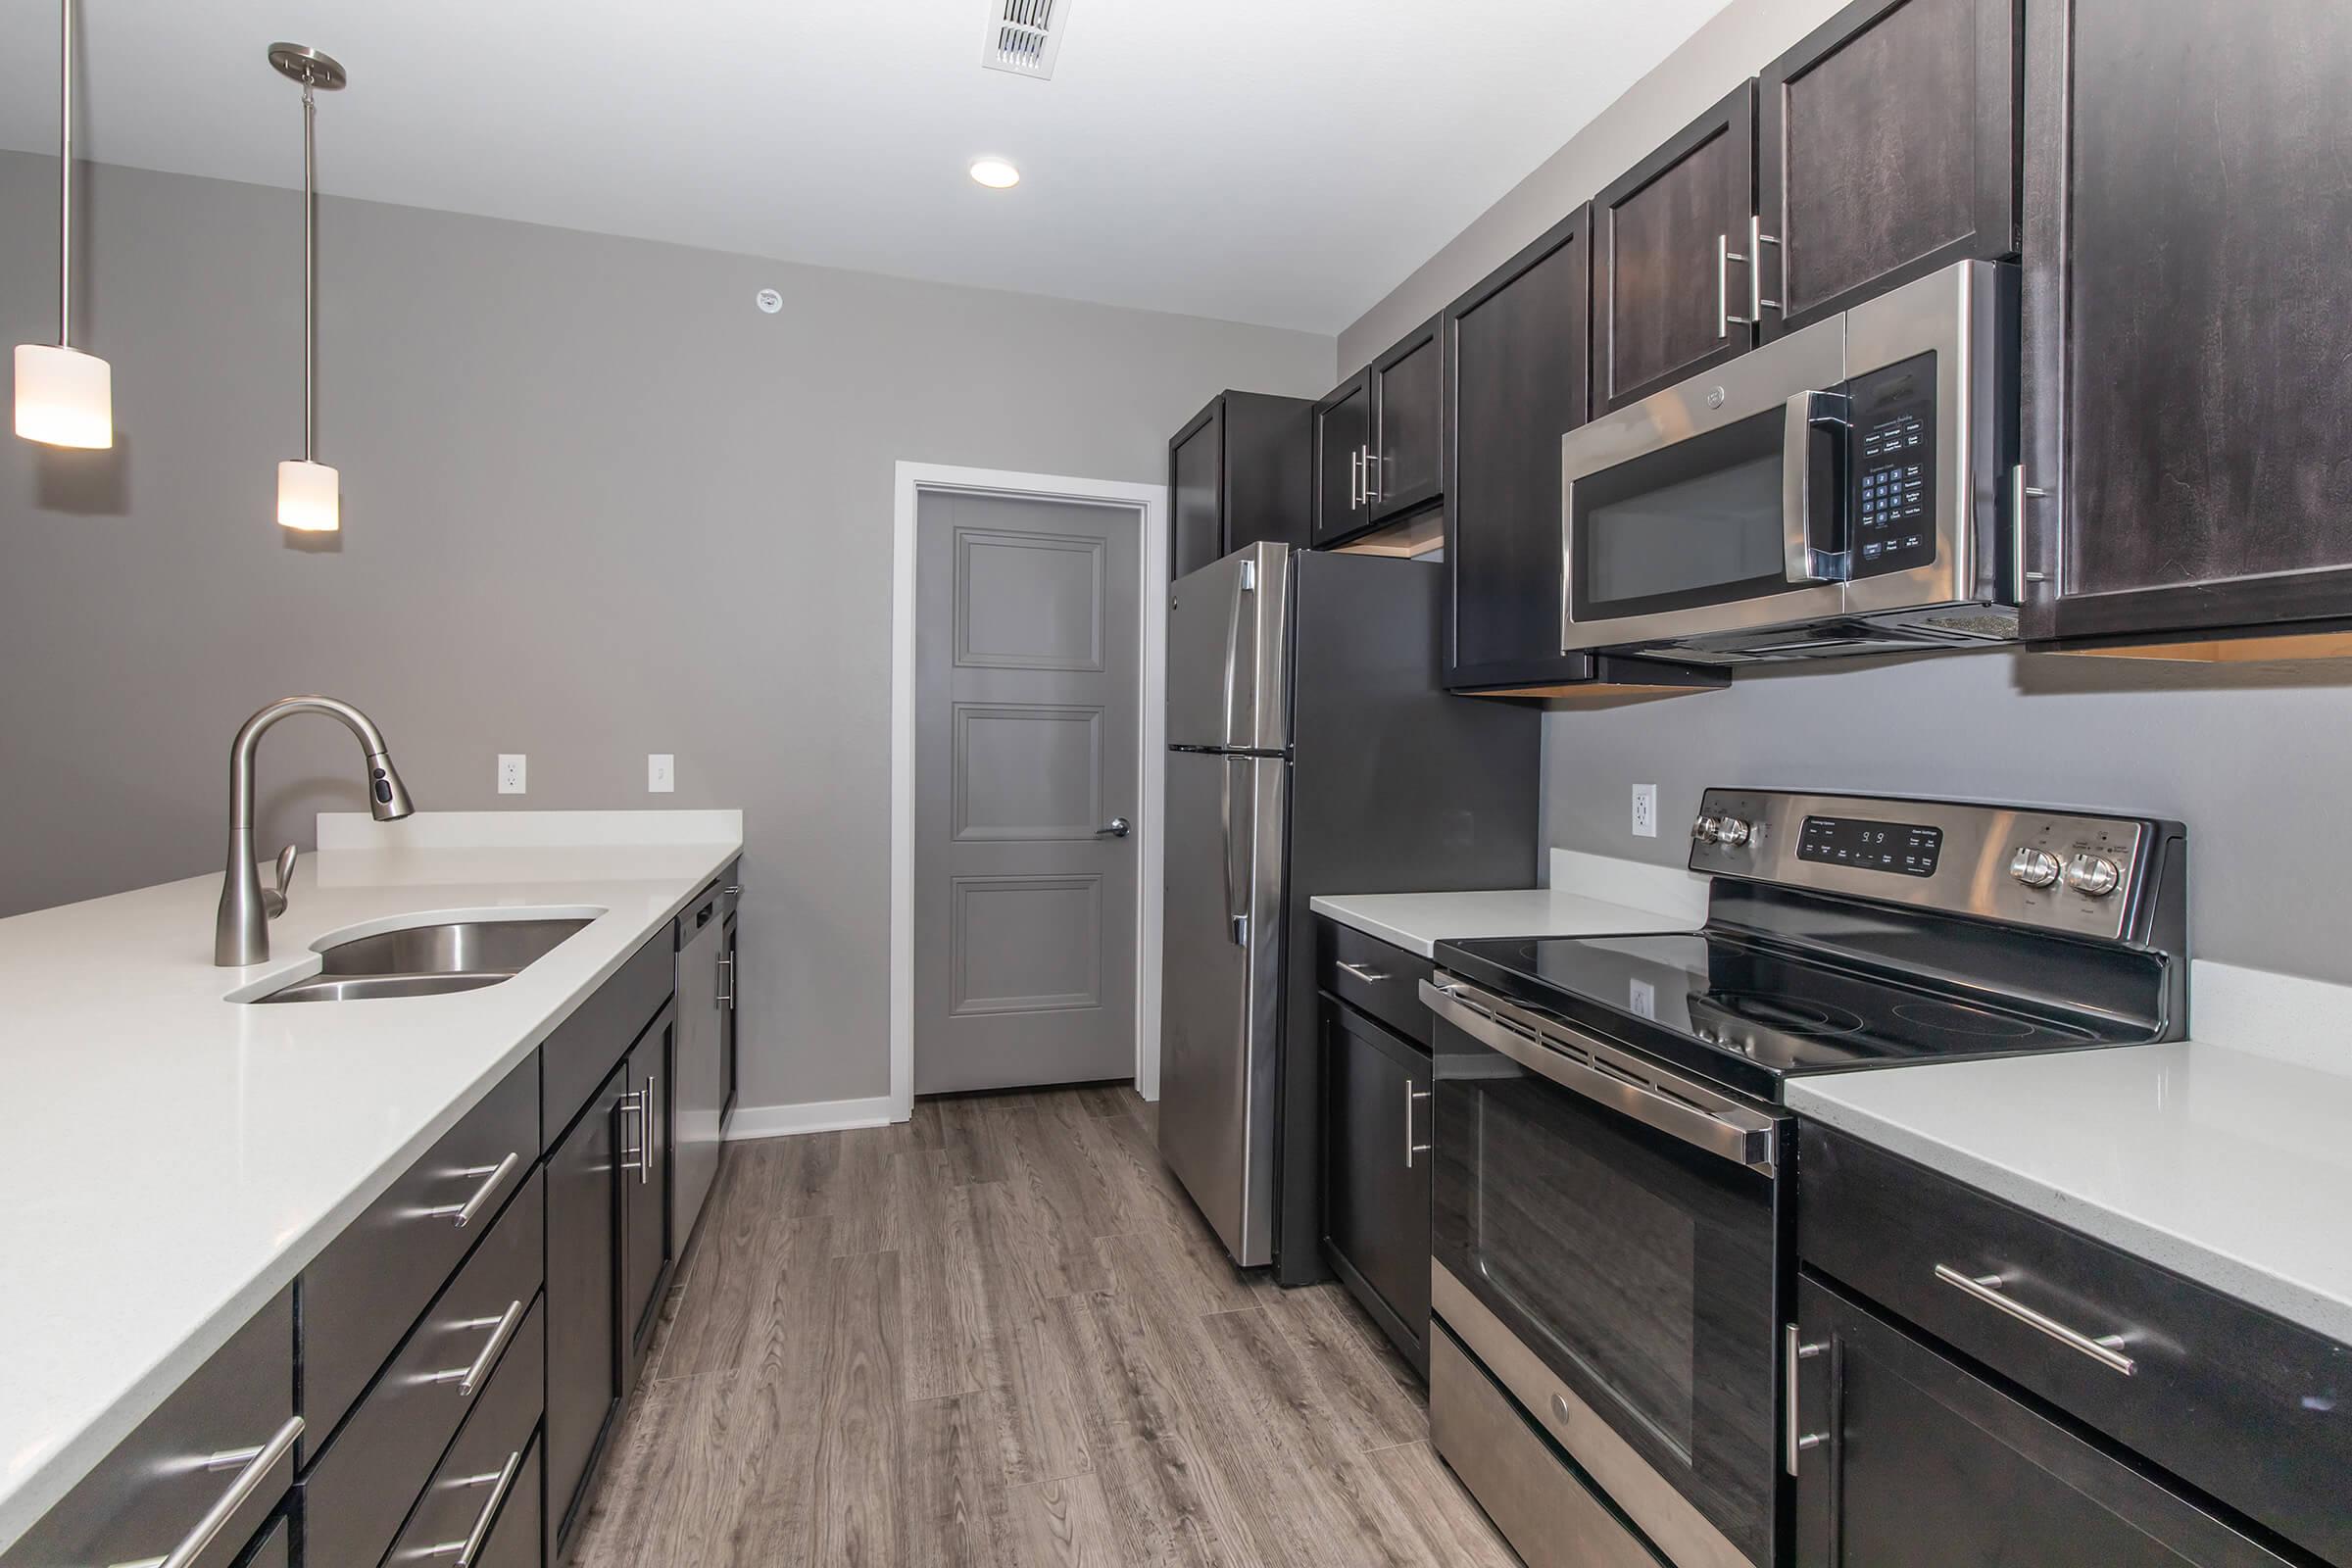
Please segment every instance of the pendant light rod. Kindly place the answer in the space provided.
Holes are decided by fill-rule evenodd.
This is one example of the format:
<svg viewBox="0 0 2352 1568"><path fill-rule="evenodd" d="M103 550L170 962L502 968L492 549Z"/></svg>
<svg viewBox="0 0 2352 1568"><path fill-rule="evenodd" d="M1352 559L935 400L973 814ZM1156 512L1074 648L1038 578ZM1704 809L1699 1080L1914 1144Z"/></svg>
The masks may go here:
<svg viewBox="0 0 2352 1568"><path fill-rule="evenodd" d="M60 315L59 347L70 347L72 286L73 172L73 75L74 0L61 0L60 187Z"/></svg>
<svg viewBox="0 0 2352 1568"><path fill-rule="evenodd" d="M305 318L304 415L305 439L304 462L313 461L315 445L315 363L316 343L315 299L317 275L315 246L316 211L316 106L312 81L305 79L302 92L305 147L304 189L304 290Z"/></svg>

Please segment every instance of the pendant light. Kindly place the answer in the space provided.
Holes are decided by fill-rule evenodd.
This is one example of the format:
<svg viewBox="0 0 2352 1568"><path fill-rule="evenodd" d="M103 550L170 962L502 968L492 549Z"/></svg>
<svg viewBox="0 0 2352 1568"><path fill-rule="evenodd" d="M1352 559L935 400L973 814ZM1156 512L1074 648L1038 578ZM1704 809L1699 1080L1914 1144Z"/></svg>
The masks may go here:
<svg viewBox="0 0 2352 1568"><path fill-rule="evenodd" d="M114 439L111 398L111 368L106 361L71 347L72 257L74 0L61 0L59 343L19 345L15 349L15 431L21 437L60 448L111 449Z"/></svg>
<svg viewBox="0 0 2352 1568"><path fill-rule="evenodd" d="M308 532L331 532L339 530L339 471L315 461L316 245L316 154L314 90L339 91L348 81L344 68L331 58L306 46L280 42L269 47L269 61L275 70L301 85L304 122L304 457L278 464L277 521L287 529Z"/></svg>

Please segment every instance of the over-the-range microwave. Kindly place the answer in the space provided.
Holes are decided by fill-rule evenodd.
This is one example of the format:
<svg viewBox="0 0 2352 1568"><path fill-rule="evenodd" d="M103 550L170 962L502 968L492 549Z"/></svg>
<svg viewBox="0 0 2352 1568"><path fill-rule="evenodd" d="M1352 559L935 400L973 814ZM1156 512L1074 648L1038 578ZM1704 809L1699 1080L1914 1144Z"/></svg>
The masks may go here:
<svg viewBox="0 0 2352 1568"><path fill-rule="evenodd" d="M1567 433L1563 438L1563 649L1662 650L1685 662L1729 663L2006 640L2016 637L2022 554L2015 536L2018 411L2018 277L2013 264L1966 262L1947 267Z"/></svg>

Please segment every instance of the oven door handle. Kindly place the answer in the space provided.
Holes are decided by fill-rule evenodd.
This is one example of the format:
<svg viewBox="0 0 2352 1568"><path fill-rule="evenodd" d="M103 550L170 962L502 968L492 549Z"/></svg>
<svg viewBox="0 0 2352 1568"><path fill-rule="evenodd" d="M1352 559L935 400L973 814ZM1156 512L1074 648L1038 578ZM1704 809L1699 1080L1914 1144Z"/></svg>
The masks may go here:
<svg viewBox="0 0 2352 1568"><path fill-rule="evenodd" d="M1838 392L1804 391L1786 402L1783 457L1785 579L1794 584L1837 582L1849 578L1852 547L1843 523L1848 477L1849 398Z"/></svg>
<svg viewBox="0 0 2352 1568"><path fill-rule="evenodd" d="M1769 1175L1776 1173L1779 1121L1703 1085L1611 1050L1599 1041L1571 1033L1549 1019L1542 1020L1447 975L1418 982L1420 998L1440 1018L1549 1082L1702 1151ZM1546 1044L1544 1034L1557 1036L1560 1046Z"/></svg>

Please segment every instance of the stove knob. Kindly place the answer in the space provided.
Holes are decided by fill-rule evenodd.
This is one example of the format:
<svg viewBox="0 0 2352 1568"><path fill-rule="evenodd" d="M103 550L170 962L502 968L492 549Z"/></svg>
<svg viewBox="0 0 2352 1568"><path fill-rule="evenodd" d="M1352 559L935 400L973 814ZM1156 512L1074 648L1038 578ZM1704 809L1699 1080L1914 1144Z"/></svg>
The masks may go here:
<svg viewBox="0 0 2352 1568"><path fill-rule="evenodd" d="M2101 898L2111 895L2121 883L2121 869L2113 860L2101 856L2083 854L2076 856L2068 862L2064 873L2066 885L2088 897Z"/></svg>
<svg viewBox="0 0 2352 1568"><path fill-rule="evenodd" d="M1694 842L1707 843L1714 842L1720 819L1711 813L1702 812L1694 819L1690 831L1690 836Z"/></svg>
<svg viewBox="0 0 2352 1568"><path fill-rule="evenodd" d="M2057 858L2043 850L2021 846L2016 852L2010 865L2010 873L2017 881L2031 888L2043 889L2054 886L2061 877L2061 865Z"/></svg>
<svg viewBox="0 0 2352 1568"><path fill-rule="evenodd" d="M1751 825L1745 820L1727 814L1717 818L1714 831L1715 843L1734 848L1746 844L1751 836Z"/></svg>

